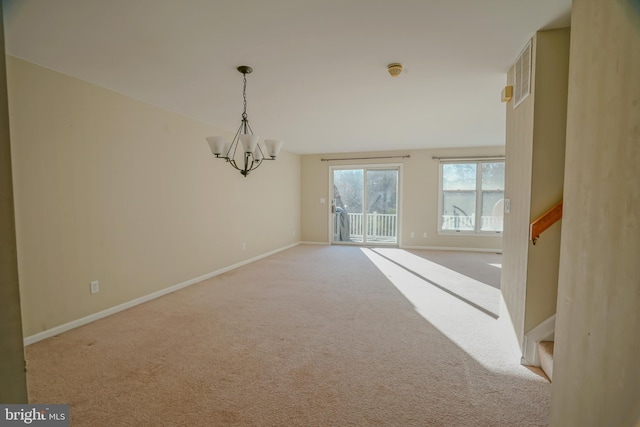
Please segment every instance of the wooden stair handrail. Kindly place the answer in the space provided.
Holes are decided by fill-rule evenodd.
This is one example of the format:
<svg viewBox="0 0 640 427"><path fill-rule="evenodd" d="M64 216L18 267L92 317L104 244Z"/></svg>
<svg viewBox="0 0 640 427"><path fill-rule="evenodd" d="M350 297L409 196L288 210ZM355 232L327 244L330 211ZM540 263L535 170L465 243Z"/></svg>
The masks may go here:
<svg viewBox="0 0 640 427"><path fill-rule="evenodd" d="M542 233L556 222L562 218L563 201L561 201L553 207L538 218L530 224L530 240L532 240L535 246L537 240L541 233Z"/></svg>

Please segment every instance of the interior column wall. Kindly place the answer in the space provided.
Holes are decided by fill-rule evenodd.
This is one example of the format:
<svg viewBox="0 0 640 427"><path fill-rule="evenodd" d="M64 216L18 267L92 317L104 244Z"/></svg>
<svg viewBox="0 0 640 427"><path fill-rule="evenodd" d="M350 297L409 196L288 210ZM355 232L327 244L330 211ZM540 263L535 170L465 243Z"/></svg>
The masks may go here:
<svg viewBox="0 0 640 427"><path fill-rule="evenodd" d="M530 95L514 109L514 100L506 104L506 140L505 199L510 199L510 213L505 212L504 219L503 246L503 263L501 279L501 292L519 344L521 347L524 337L525 305L526 299L526 280L528 264L528 237L530 213L533 147L534 105L536 93L536 38L531 40L532 63ZM514 85L514 66L507 74L507 85Z"/></svg>
<svg viewBox="0 0 640 427"><path fill-rule="evenodd" d="M640 163L640 6L637 1L573 0L571 43L563 223L551 414L551 426L634 426L640 424L640 365L637 360L640 350L640 183L637 170Z"/></svg>
<svg viewBox="0 0 640 427"><path fill-rule="evenodd" d="M531 94L514 109L514 100L507 104L507 128L506 149L507 157L506 180L506 198L511 199L511 213L505 213L503 264L501 288L506 307L521 347L527 332L554 314L556 309L561 223L554 224L541 235L535 245L529 238L530 224L562 199L564 172L564 166L570 30L566 28L538 32L532 40ZM514 68L508 73L508 83L513 82Z"/></svg>
<svg viewBox="0 0 640 427"><path fill-rule="evenodd" d="M12 175L11 146L9 127L4 35L2 12L2 4L0 3L0 183L0 240L0 402L5 404L12 403L27 403L27 395L25 365L22 331L17 256L16 235L14 209Z"/></svg>
<svg viewBox="0 0 640 427"><path fill-rule="evenodd" d="M531 173L531 197L529 223L533 222L551 208L563 199L568 80L570 32L569 28L537 32L536 37L535 88L533 142ZM533 241L528 241L527 262L525 319L524 328L525 334L548 318L556 313L557 289L562 221L558 221L544 232L533 246Z"/></svg>

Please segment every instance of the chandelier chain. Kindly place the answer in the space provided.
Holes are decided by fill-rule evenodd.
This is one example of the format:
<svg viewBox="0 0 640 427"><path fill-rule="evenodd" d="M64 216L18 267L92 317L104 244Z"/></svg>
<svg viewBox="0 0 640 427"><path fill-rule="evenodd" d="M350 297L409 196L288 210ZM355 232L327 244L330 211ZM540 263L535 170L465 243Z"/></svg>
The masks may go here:
<svg viewBox="0 0 640 427"><path fill-rule="evenodd" d="M243 120L247 120L247 113L246 111L247 107L246 92L247 80L246 75L247 74L243 73L243 112L242 116Z"/></svg>

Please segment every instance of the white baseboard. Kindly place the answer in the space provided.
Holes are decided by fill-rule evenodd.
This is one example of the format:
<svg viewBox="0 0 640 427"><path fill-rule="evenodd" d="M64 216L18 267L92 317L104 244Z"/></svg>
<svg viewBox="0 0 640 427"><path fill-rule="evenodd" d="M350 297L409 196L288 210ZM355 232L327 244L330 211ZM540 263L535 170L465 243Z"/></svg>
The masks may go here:
<svg viewBox="0 0 640 427"><path fill-rule="evenodd" d="M502 249L482 248L475 248L453 247L449 247L427 246L409 246L401 245L400 248L403 249L428 250L433 250L456 251L478 252L497 253L502 253Z"/></svg>
<svg viewBox="0 0 640 427"><path fill-rule="evenodd" d="M52 328L24 338L24 346L46 339L111 315L143 303L176 291L232 270L267 257L277 253L299 245L300 241L287 246L273 250L255 257L240 262L215 271L186 281L152 293L110 308Z"/></svg>
<svg viewBox="0 0 640 427"><path fill-rule="evenodd" d="M476 252L493 253L502 253L502 249L482 248L449 247L427 246L411 246L399 245L398 248L403 249L428 250L435 250L458 251ZM312 245L330 245L333 243L327 242L303 241L299 244ZM350 246L358 246L358 244L354 244Z"/></svg>
<svg viewBox="0 0 640 427"><path fill-rule="evenodd" d="M537 349L537 343L541 341L550 341L554 340L556 314L553 315L534 328L525 335L524 340L523 364L526 365L540 367L540 361Z"/></svg>

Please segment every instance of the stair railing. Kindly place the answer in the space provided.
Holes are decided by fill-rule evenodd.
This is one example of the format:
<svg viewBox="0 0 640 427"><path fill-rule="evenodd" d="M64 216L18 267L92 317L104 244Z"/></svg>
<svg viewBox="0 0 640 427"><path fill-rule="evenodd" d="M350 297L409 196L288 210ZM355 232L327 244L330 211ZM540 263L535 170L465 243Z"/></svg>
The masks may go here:
<svg viewBox="0 0 640 427"><path fill-rule="evenodd" d="M530 224L530 240L532 240L534 245L535 245L541 233L542 233L556 222L562 218L562 214L563 202L561 201L553 207L538 218Z"/></svg>

